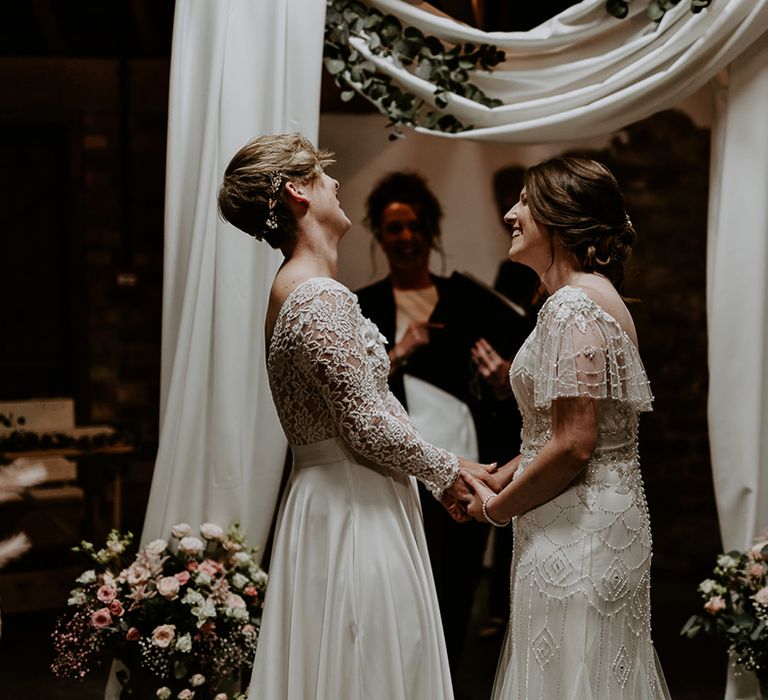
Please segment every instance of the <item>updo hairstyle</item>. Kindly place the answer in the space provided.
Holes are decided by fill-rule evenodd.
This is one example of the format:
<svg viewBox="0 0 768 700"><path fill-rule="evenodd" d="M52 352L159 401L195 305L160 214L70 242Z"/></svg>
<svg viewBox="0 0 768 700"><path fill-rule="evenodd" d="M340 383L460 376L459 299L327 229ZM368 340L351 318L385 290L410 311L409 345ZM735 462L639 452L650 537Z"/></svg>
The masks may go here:
<svg viewBox="0 0 768 700"><path fill-rule="evenodd" d="M551 159L527 169L524 180L528 205L534 220L545 226L553 238L559 240L574 256L581 270L604 274L618 290L621 286L624 275L624 265L631 252L636 236L636 232L624 207L623 197L616 180L609 170L602 164L586 158L565 157Z"/></svg>
<svg viewBox="0 0 768 700"><path fill-rule="evenodd" d="M424 178L415 172L393 172L382 178L370 193L366 202L365 223L379 240L382 235L382 222L385 209L394 202L410 205L419 218L429 239L430 247L440 251L440 223L443 213L438 200L428 187Z"/></svg>
<svg viewBox="0 0 768 700"><path fill-rule="evenodd" d="M261 136L254 138L238 151L227 166L218 196L218 209L222 218L258 240L264 239L272 248L280 248L293 240L297 232L297 220L285 196L284 185L289 181L307 184L319 177L327 166L334 162L333 154L328 151L315 148L310 141L298 133Z"/></svg>

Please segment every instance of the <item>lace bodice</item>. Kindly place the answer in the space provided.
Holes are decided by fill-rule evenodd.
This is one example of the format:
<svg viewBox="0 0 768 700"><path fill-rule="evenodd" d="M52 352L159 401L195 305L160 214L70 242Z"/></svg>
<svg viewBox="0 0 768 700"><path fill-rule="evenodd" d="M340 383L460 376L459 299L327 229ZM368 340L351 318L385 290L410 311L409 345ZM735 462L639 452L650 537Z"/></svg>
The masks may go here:
<svg viewBox="0 0 768 700"><path fill-rule="evenodd" d="M385 348L386 340L374 323L362 316L354 293L331 278L311 278L297 286L285 300L278 315L269 348L267 367L272 396L283 428L291 445L304 445L339 436L360 456L390 469L417 476L438 499L443 490L454 482L458 473L458 461L455 455L423 441L410 423L403 407L390 392L387 383L389 361Z"/></svg>

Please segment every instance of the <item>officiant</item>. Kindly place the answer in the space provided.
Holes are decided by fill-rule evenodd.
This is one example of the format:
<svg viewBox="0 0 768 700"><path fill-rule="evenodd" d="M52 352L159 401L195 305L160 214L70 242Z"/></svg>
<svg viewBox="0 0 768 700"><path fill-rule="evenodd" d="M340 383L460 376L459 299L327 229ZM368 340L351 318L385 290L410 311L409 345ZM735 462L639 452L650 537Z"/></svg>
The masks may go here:
<svg viewBox="0 0 768 700"><path fill-rule="evenodd" d="M471 459L489 462L498 460L493 447L498 444L485 428L489 402L498 401L479 376L470 349L479 337L492 336L481 328L484 319L493 318L493 325L505 329L496 344L519 345L530 323L509 309L487 289L461 275L446 277L430 273L429 265L432 250L442 255L441 232L442 207L422 176L411 172L391 172L376 184L366 201L366 223L388 259L389 276L356 292L363 314L375 322L386 339L391 365L390 388L407 409L412 421L426 440ZM479 523L457 524L427 491L420 490L427 539L451 668L455 674L465 639L476 588L482 569L488 527ZM519 427L512 427L512 435L519 434Z"/></svg>

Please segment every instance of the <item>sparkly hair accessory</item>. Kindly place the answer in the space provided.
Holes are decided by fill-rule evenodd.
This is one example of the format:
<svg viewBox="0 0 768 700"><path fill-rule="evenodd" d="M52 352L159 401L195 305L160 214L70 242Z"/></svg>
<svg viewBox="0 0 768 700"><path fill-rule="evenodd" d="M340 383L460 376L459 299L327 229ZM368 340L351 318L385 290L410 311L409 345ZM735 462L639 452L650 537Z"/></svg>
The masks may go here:
<svg viewBox="0 0 768 700"><path fill-rule="evenodd" d="M626 224L629 226L632 226L632 221L629 215L625 213Z"/></svg>
<svg viewBox="0 0 768 700"><path fill-rule="evenodd" d="M268 228L273 230L278 228L278 224L275 210L278 200L278 194L283 184L284 175L278 171L273 171L268 174L269 182L269 193L268 206L269 212L265 223Z"/></svg>

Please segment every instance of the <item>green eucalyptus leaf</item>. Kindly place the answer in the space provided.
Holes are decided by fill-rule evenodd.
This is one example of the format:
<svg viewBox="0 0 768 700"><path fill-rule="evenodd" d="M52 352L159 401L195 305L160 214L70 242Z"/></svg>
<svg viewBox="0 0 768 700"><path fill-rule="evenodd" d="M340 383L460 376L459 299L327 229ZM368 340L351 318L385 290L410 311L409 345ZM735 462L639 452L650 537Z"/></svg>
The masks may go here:
<svg viewBox="0 0 768 700"><path fill-rule="evenodd" d="M381 38L378 33L374 32L369 32L368 46L372 51L376 51L382 44Z"/></svg>
<svg viewBox="0 0 768 700"><path fill-rule="evenodd" d="M347 102L354 98L355 92L354 90L345 90L340 93L340 98L342 102Z"/></svg>
<svg viewBox="0 0 768 700"><path fill-rule="evenodd" d="M441 109L445 109L448 105L448 100L442 95L435 95L435 105Z"/></svg>
<svg viewBox="0 0 768 700"><path fill-rule="evenodd" d="M345 64L343 60L337 59L325 59L324 63L326 68L331 75L337 75L341 73L345 68Z"/></svg>
<svg viewBox="0 0 768 700"><path fill-rule="evenodd" d="M619 19L623 19L628 15L629 7L625 0L607 0L606 5L606 9L609 14Z"/></svg>
<svg viewBox="0 0 768 700"><path fill-rule="evenodd" d="M664 17L665 11L659 4L657 0L652 0L647 9L647 17L653 21L659 21Z"/></svg>

